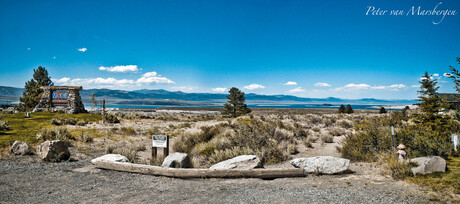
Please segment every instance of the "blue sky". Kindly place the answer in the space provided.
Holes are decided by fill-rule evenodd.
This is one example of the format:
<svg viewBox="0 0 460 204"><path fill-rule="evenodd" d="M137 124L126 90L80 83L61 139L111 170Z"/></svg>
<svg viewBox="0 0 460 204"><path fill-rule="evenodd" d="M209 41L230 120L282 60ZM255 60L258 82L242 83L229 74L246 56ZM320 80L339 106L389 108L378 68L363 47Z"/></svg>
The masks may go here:
<svg viewBox="0 0 460 204"><path fill-rule="evenodd" d="M247 93L270 94L287 94L305 97L377 98L384 99L416 99L418 81L425 71L438 75L442 92L454 92L453 83L442 75L449 71L448 65L456 65L455 57L460 57L460 1L453 0L437 1L429 0L283 1L62 1L26 1L0 0L0 85L6 86L23 87L25 82L31 78L34 68L44 65L57 85L81 85L85 88L106 88L130 90L143 89L163 89L188 92L225 92L234 85ZM365 15L371 5L382 10L398 9L408 11L412 7L431 10L437 5L437 10L456 10L457 14L443 17L414 15L390 16Z"/></svg>

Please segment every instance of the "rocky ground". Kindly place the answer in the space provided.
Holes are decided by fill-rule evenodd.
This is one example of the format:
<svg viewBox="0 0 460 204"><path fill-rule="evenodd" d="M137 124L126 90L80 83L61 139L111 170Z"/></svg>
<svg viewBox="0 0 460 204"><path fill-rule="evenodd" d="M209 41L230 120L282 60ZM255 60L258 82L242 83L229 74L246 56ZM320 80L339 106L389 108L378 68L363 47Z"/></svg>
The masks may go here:
<svg viewBox="0 0 460 204"><path fill-rule="evenodd" d="M254 179L195 179L187 180L97 169L87 160L71 161L59 163L44 163L39 161L33 156L20 156L11 160L0 160L0 203L100 203L104 202L117 203L165 203L176 203L180 202L189 203L259 203L263 202L274 203L427 203L436 198L437 196L417 186L394 180L381 176L373 164L365 163L353 163L350 168L356 173L345 175L319 176L313 175L303 178L287 178L270 180Z"/></svg>

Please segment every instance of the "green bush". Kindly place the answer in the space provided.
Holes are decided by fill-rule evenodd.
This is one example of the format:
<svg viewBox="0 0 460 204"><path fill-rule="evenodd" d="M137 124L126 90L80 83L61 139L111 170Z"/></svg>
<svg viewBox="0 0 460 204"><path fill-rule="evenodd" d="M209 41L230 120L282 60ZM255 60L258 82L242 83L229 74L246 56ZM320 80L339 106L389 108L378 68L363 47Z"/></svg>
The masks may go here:
<svg viewBox="0 0 460 204"><path fill-rule="evenodd" d="M413 172L412 172L411 168L414 164L413 163L405 162L399 162L395 153L389 152L385 152L378 155L379 159L379 160L384 166L384 173L391 176L393 179L398 180L402 180L406 178L406 177L410 177L413 176Z"/></svg>
<svg viewBox="0 0 460 204"><path fill-rule="evenodd" d="M109 123L120 123L120 122L117 116L116 116L112 114L107 114L105 117L105 121Z"/></svg>
<svg viewBox="0 0 460 204"><path fill-rule="evenodd" d="M60 116L56 117L51 120L51 124L59 126L62 125L73 125L77 124L77 120L76 119L63 115L65 116Z"/></svg>
<svg viewBox="0 0 460 204"><path fill-rule="evenodd" d="M4 131L9 130L9 125L8 121L4 120L0 120L0 131Z"/></svg>
<svg viewBox="0 0 460 204"><path fill-rule="evenodd" d="M41 141L52 140L62 140L68 142L71 140L75 140L75 137L69 132L67 128L63 127L56 127L54 128L44 128L40 130L37 134L37 140Z"/></svg>
<svg viewBox="0 0 460 204"><path fill-rule="evenodd" d="M85 143L89 143L93 142L94 139L93 138L90 134L82 132L81 132L78 137L78 140Z"/></svg>

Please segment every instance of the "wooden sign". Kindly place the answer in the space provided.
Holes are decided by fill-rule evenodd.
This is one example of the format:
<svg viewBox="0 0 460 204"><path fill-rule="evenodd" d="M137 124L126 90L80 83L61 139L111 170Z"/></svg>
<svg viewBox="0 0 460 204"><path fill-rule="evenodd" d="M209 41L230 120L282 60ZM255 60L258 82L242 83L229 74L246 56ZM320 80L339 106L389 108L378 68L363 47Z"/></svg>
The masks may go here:
<svg viewBox="0 0 460 204"><path fill-rule="evenodd" d="M157 156L157 148L163 148L163 157L165 157L169 155L169 140L168 136L162 135L152 135L152 159L155 159Z"/></svg>
<svg viewBox="0 0 460 204"><path fill-rule="evenodd" d="M64 90L57 90L52 92L52 105L55 106L68 106L68 98L69 92Z"/></svg>
<svg viewBox="0 0 460 204"><path fill-rule="evenodd" d="M166 148L167 146L168 136L160 135L152 135L152 147Z"/></svg>

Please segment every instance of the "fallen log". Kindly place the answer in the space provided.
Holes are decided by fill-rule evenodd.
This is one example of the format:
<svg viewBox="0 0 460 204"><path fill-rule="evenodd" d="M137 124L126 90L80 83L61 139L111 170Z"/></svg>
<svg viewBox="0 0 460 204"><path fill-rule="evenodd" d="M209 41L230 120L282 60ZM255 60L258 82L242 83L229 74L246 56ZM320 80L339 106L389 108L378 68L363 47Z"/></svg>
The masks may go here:
<svg viewBox="0 0 460 204"><path fill-rule="evenodd" d="M136 173L160 176L172 177L177 178L256 178L269 179L291 177L306 177L302 168L290 169L258 169L244 170L236 169L222 170L200 169L172 168L138 164L123 162L118 162L96 161L95 164L97 168L119 171Z"/></svg>

